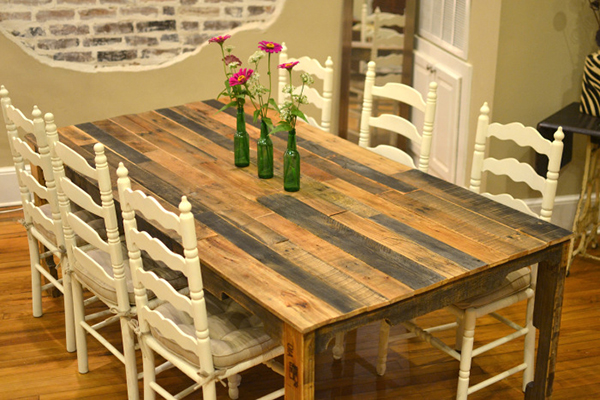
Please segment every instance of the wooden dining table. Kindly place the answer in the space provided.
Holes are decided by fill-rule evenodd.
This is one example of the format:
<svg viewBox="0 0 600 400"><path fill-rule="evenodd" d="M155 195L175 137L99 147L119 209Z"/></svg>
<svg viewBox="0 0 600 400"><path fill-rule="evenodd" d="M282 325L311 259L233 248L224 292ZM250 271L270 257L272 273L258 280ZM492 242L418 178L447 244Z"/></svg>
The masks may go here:
<svg viewBox="0 0 600 400"><path fill-rule="evenodd" d="M233 157L233 138L236 128L235 109L218 112L223 103L209 100L59 128L60 139L91 161L94 142L104 143L113 179L118 162L124 162L135 186L156 197L166 208L175 211L182 195L186 195L193 207L205 288L217 296L229 296L263 319L266 329L284 345L285 399L314 399L315 386L315 354L326 350L334 335L383 319L395 324L492 290L509 272L539 262L534 321L539 333L535 377L524 395L528 399L542 399L551 396L558 341L567 252L571 232L506 207L456 185L392 161L331 134L298 121L297 142L302 161L300 192L284 192L282 178L283 159L288 132L273 133L275 177L265 180L257 178L256 145L260 127L247 116L251 153L250 167L236 168Z"/></svg>

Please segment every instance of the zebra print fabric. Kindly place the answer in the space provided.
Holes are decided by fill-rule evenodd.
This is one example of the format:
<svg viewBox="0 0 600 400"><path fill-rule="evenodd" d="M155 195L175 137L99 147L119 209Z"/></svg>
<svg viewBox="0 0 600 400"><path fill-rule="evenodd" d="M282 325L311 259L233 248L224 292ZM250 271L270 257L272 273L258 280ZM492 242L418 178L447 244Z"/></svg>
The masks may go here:
<svg viewBox="0 0 600 400"><path fill-rule="evenodd" d="M595 116L600 116L600 51L587 56L585 63L583 77L580 112Z"/></svg>

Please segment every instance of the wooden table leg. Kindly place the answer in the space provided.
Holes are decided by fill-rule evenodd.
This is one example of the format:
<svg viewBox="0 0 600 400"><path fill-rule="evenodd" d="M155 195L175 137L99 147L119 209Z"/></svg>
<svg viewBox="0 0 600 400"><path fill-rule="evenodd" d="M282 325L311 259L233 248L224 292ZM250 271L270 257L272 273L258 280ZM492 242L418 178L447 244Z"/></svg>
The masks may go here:
<svg viewBox="0 0 600 400"><path fill-rule="evenodd" d="M299 399L310 400L314 399L315 359L315 337L314 332L304 335L298 332L289 326L285 326L284 331L284 345L285 351L284 355L285 373L285 399L289 400L294 399Z"/></svg>
<svg viewBox="0 0 600 400"><path fill-rule="evenodd" d="M528 384L525 395L525 399L545 399L550 397L552 393L561 317L564 286L568 254L568 242L555 247L546 261L539 263L537 284L535 298L535 307L533 319L534 326L539 330L539 337L534 380Z"/></svg>

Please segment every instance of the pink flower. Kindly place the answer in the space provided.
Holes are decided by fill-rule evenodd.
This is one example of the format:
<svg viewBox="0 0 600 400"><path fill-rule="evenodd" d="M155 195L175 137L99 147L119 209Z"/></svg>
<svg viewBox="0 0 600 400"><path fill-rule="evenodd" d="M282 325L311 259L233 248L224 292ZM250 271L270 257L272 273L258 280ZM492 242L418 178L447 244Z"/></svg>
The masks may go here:
<svg viewBox="0 0 600 400"><path fill-rule="evenodd" d="M230 86L241 85L245 84L252 75L254 71L251 69L242 68L231 77L229 78L229 82Z"/></svg>
<svg viewBox="0 0 600 400"><path fill-rule="evenodd" d="M217 36L213 37L208 40L209 43L217 43L221 44L231 37L231 35L224 35L222 36Z"/></svg>
<svg viewBox="0 0 600 400"><path fill-rule="evenodd" d="M226 65L228 65L234 62L238 64L239 65L241 65L241 63L240 59L233 55L226 55L223 60L224 61Z"/></svg>
<svg viewBox="0 0 600 400"><path fill-rule="evenodd" d="M268 53L278 53L282 50L282 46L279 44L274 42L264 41L260 41L259 44L258 48Z"/></svg>
<svg viewBox="0 0 600 400"><path fill-rule="evenodd" d="M299 63L299 61L291 61L293 62L289 62L282 64L279 65L278 68L283 69L291 70L293 67Z"/></svg>

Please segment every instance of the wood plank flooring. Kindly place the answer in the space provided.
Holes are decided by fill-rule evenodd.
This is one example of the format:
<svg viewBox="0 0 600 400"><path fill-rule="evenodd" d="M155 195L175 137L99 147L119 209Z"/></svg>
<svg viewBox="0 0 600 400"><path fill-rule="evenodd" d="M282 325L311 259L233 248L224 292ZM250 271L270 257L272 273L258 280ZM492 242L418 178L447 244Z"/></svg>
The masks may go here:
<svg viewBox="0 0 600 400"><path fill-rule="evenodd" d="M31 311L29 261L25 231L18 221L23 215L19 210L0 214L0 400L107 399L126 399L124 368L112 355L93 339L88 339L90 372L83 375L77 372L76 354L65 352L62 298L43 297L44 315L40 318L32 318ZM454 397L458 371L458 362L416 339L402 340L394 337L404 332L401 327L393 327L385 377L375 375L378 325L370 325L346 336L346 351L341 361L333 361L330 351L318 355L316 366L316 398L321 399L450 399ZM600 399L600 263L577 258L566 282L565 296L553 399ZM518 363L522 356L521 340L478 357L474 362L472 373L474 381L481 380L508 364ZM243 374L239 399L252 399L282 385L282 378L266 368L260 367ZM469 399L522 399L521 378L519 373L472 395ZM478 320L476 340L484 341L504 328L490 317ZM164 372L163 382L173 388L183 388L188 382L177 370ZM423 324L436 324L451 319L443 312L439 311L419 320ZM506 315L518 319L524 315L524 307L517 305L507 310ZM108 335L118 343L119 339L118 326L108 328ZM226 387L218 387L218 399L228 399ZM448 332L447 338L452 341L452 332ZM199 393L188 398L201 398Z"/></svg>

